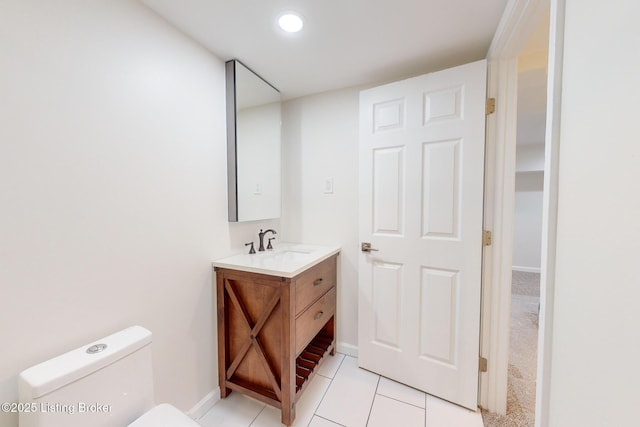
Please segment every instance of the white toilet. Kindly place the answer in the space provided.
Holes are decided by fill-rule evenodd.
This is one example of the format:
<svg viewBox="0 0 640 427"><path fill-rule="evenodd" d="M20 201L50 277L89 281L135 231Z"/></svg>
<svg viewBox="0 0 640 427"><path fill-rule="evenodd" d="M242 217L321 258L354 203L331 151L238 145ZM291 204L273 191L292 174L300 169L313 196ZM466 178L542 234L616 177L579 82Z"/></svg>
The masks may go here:
<svg viewBox="0 0 640 427"><path fill-rule="evenodd" d="M200 427L196 422L171 405L165 404L154 406L154 396L152 372L151 332L141 326L134 326L77 349L54 358L23 371L19 377L19 399L22 406L19 421L19 427Z"/></svg>

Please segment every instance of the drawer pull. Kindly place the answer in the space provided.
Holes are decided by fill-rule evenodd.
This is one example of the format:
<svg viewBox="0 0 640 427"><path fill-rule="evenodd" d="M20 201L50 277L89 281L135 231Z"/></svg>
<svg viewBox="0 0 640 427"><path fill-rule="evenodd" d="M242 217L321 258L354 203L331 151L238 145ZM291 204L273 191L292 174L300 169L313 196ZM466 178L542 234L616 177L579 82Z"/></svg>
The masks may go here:
<svg viewBox="0 0 640 427"><path fill-rule="evenodd" d="M314 320L318 320L319 319L323 316L324 312L323 311L319 311L319 312L315 314L314 319Z"/></svg>
<svg viewBox="0 0 640 427"><path fill-rule="evenodd" d="M313 282L313 286L318 286L323 283L323 278L319 278L317 279Z"/></svg>

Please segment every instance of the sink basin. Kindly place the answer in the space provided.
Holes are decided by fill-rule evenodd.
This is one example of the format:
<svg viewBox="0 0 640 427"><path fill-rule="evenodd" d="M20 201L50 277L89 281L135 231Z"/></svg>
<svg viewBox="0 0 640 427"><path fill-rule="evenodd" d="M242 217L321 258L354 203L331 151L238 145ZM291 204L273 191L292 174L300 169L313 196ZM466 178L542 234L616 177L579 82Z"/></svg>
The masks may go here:
<svg viewBox="0 0 640 427"><path fill-rule="evenodd" d="M228 268L238 270L285 277L293 277L301 272L318 263L339 252L340 246L323 246L309 245L297 243L280 243L276 249L259 252L255 254L239 254L217 260L213 262L213 267Z"/></svg>

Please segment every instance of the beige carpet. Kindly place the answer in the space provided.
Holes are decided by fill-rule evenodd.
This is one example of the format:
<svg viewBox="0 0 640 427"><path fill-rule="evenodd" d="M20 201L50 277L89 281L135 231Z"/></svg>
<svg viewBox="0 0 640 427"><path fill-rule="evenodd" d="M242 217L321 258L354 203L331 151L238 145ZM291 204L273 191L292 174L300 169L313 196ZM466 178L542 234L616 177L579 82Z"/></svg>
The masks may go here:
<svg viewBox="0 0 640 427"><path fill-rule="evenodd" d="M539 287L540 275L536 273L527 273L514 271L512 277L512 298L509 373L508 382L507 411L506 417L484 411L482 413L484 425L488 427L528 427L534 425L536 368L537 360L538 313L539 301Z"/></svg>

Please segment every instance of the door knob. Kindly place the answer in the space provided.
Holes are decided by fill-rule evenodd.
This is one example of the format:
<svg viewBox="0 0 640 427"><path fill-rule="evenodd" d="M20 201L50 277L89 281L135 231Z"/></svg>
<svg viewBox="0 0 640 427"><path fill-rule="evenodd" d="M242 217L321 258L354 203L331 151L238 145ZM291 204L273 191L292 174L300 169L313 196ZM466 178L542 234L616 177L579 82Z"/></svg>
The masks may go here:
<svg viewBox="0 0 640 427"><path fill-rule="evenodd" d="M366 242L362 242L361 245L361 251L364 252L368 252L377 251L379 250L371 247L371 243Z"/></svg>

